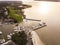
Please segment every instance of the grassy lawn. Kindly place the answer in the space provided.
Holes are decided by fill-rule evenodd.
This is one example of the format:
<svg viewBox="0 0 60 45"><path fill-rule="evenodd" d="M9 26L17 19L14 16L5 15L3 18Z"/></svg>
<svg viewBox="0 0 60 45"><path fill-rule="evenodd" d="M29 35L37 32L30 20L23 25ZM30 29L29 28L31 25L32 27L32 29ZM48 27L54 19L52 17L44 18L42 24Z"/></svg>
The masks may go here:
<svg viewBox="0 0 60 45"><path fill-rule="evenodd" d="M11 7L7 8L9 9L11 18L12 18L18 22L19 23L23 21L22 15L20 14L15 13L18 12Z"/></svg>

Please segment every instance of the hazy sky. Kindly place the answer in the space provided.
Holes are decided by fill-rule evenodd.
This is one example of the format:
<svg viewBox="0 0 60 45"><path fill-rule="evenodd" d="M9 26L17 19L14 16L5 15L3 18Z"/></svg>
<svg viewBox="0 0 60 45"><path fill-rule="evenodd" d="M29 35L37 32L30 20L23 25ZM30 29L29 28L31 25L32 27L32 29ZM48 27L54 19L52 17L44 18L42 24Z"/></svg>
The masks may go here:
<svg viewBox="0 0 60 45"><path fill-rule="evenodd" d="M32 0L0 0L1 1L23 1L27 2L30 1L34 1Z"/></svg>
<svg viewBox="0 0 60 45"><path fill-rule="evenodd" d="M60 0L34 0L37 1L60 1Z"/></svg>
<svg viewBox="0 0 60 45"><path fill-rule="evenodd" d="M18 1L29 2L34 1L32 0L0 0L1 1ZM36 1L54 1L59 2L60 0L33 0Z"/></svg>
<svg viewBox="0 0 60 45"><path fill-rule="evenodd" d="M1 1L21 1L25 3L26 2L32 2L34 0L0 0Z"/></svg>

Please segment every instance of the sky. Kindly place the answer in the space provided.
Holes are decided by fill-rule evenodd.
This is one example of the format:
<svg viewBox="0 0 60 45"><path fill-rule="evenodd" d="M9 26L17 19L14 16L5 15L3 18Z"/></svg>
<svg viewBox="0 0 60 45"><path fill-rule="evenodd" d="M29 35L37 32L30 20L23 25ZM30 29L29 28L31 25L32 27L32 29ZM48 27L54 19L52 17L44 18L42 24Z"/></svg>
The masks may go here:
<svg viewBox="0 0 60 45"><path fill-rule="evenodd" d="M52 1L59 2L60 0L0 0L1 1L21 1L26 2L37 1Z"/></svg>
<svg viewBox="0 0 60 45"><path fill-rule="evenodd" d="M34 0L0 0L1 1L22 1L24 3L28 2L32 2Z"/></svg>
<svg viewBox="0 0 60 45"><path fill-rule="evenodd" d="M37 1L58 1L56 2L60 1L60 0L34 0Z"/></svg>

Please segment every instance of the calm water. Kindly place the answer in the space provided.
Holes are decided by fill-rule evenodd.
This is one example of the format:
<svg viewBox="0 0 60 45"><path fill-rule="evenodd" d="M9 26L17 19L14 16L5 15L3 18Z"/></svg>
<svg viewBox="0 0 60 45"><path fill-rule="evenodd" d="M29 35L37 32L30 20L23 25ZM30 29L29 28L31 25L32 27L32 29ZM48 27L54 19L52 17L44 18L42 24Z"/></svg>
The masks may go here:
<svg viewBox="0 0 60 45"><path fill-rule="evenodd" d="M27 3L33 6L31 7L33 8L29 8L25 10L25 14L27 15L27 18L31 18L43 20L41 21L46 22L47 26L38 30L35 31L38 33L38 34L40 38L43 42L44 43L46 44L44 45L60 45L60 2L46 2L42 1L40 2L33 2Z"/></svg>

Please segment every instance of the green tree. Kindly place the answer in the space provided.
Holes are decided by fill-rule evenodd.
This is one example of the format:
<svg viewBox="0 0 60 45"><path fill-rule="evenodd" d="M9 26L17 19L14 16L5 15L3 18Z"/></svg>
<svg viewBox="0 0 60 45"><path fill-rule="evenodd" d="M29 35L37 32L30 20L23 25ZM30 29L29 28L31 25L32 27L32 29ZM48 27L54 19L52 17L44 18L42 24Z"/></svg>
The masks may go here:
<svg viewBox="0 0 60 45"><path fill-rule="evenodd" d="M27 36L25 32L23 31L16 33L13 35L12 34L12 39L11 40L17 44L20 45L26 45L27 43Z"/></svg>

